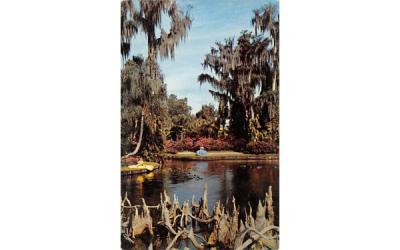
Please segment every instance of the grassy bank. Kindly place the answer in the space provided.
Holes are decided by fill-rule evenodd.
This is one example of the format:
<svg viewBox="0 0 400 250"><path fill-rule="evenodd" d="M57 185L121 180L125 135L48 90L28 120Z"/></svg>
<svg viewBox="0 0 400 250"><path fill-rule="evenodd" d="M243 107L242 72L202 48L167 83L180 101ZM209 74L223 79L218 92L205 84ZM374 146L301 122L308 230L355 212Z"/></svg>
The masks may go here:
<svg viewBox="0 0 400 250"><path fill-rule="evenodd" d="M209 151L207 155L205 156L198 156L193 152L186 151L182 152L179 152L175 154L167 154L163 155L168 159L185 160L279 160L279 158L278 154L247 154L239 152L231 151Z"/></svg>

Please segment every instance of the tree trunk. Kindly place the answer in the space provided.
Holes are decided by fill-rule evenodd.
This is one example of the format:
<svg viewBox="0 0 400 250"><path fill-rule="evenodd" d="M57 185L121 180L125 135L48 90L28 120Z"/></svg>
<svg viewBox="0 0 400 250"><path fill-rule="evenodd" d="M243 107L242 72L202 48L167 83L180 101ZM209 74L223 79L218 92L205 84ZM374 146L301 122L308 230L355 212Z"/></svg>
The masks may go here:
<svg viewBox="0 0 400 250"><path fill-rule="evenodd" d="M148 50L149 50L148 55L149 67L149 71L151 79L154 79L155 81L156 76L155 78L154 67L154 58L155 52L153 48L154 47L149 47Z"/></svg>
<svg viewBox="0 0 400 250"><path fill-rule="evenodd" d="M149 63L150 75L153 80L157 79L156 78L155 66L157 57L156 45L156 41L154 28L153 28L149 30L148 37L148 57Z"/></svg>
<svg viewBox="0 0 400 250"><path fill-rule="evenodd" d="M275 91L276 89L276 81L275 72L274 74L272 86L272 91Z"/></svg>
<svg viewBox="0 0 400 250"><path fill-rule="evenodd" d="M139 139L135 149L132 153L127 154L126 156L132 156L138 153L139 150L141 145L143 135L144 125L144 108L142 109L141 118L140 130Z"/></svg>

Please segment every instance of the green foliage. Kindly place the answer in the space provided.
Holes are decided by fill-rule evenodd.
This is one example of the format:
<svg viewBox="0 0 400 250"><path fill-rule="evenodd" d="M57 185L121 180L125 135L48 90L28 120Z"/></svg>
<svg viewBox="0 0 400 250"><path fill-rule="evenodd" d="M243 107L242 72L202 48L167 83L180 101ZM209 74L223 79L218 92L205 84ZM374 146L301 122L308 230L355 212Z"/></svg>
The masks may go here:
<svg viewBox="0 0 400 250"><path fill-rule="evenodd" d="M209 104L210 105L203 105L201 111L197 112L194 119L193 118L190 124L189 123L188 133L187 133L190 137L194 138L203 137L216 137L218 134L219 127L217 125L217 113L213 105Z"/></svg>
<svg viewBox="0 0 400 250"><path fill-rule="evenodd" d="M224 127L226 122L229 121L229 135L249 141L261 141L270 140L274 143L279 143L279 17L276 5L267 5L259 10L255 10L252 23L256 32L243 31L236 41L231 37L222 42L217 42L210 52L206 55L202 66L211 73L202 73L197 77L200 84L208 83L212 86L211 94L219 103L218 110L217 125Z"/></svg>
<svg viewBox="0 0 400 250"><path fill-rule="evenodd" d="M182 139L188 131L188 127L193 118L191 114L191 108L187 102L187 98L178 99L177 96L172 94L168 98L167 104L168 106L168 112L169 122L168 127L169 131L167 137L173 140Z"/></svg>
<svg viewBox="0 0 400 250"><path fill-rule="evenodd" d="M121 74L121 154L123 155L131 152L138 142L138 137L140 126L141 113L144 111L145 117L142 146L139 153L147 157L152 157L163 149L163 139L164 137L162 129L164 120L168 117L166 101L167 100L166 89L160 70L156 64L156 79L151 79L149 69L148 62L139 57L134 57L126 62Z"/></svg>
<svg viewBox="0 0 400 250"><path fill-rule="evenodd" d="M178 7L175 0L158 0L154 1L142 0L135 1L129 0L121 0L121 55L124 63L121 75L121 154L131 153L135 154L139 148L139 154L146 159L155 159L163 149L165 137L171 126L171 120L168 112L166 84L164 84L162 75L157 62L158 55L163 58L173 58L176 46L186 37L191 25L191 20L188 12L184 13ZM142 58L133 56L132 59L128 59L131 49L131 40L139 30L147 36L147 45L148 55L146 61ZM162 15L167 15L170 21L170 29L168 33L161 27ZM187 121L178 118L181 127L186 125ZM157 38L156 34L161 34ZM134 152L130 152L135 147Z"/></svg>
<svg viewBox="0 0 400 250"><path fill-rule="evenodd" d="M209 105L202 105L202 107L200 111L196 113L196 118L201 119L203 119L207 121L208 122L215 122L217 115L215 108L212 104L207 104Z"/></svg>
<svg viewBox="0 0 400 250"><path fill-rule="evenodd" d="M153 161L162 159L161 158L161 152L163 151L164 147L165 136L163 135L160 124L153 126L153 127L148 124L145 125L143 141L139 153L145 160L149 160ZM159 118L156 122L157 123L161 123L160 119Z"/></svg>

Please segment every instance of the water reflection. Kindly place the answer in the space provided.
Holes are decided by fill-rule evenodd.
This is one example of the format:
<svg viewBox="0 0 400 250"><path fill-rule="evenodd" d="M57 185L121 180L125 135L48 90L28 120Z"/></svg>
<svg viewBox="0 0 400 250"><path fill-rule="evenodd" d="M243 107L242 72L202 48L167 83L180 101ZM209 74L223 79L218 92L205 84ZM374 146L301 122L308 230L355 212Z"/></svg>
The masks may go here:
<svg viewBox="0 0 400 250"><path fill-rule="evenodd" d="M147 204L152 205L158 204L160 200L160 193L165 189L170 196L177 195L180 203L187 200L191 201L194 194L196 202L202 196L205 183L208 185L208 194L210 211L217 200L219 200L227 205L228 209L231 209L231 200L234 195L242 215L249 202L254 208L257 204L259 199L264 199L269 185L273 188L275 219L275 223L279 226L279 175L278 162L270 161L211 161L207 162L199 161L168 161L161 170L151 173L143 175L126 176L122 177L122 184L121 191L123 195L127 192L130 200L135 204L139 204L141 198L145 198Z"/></svg>

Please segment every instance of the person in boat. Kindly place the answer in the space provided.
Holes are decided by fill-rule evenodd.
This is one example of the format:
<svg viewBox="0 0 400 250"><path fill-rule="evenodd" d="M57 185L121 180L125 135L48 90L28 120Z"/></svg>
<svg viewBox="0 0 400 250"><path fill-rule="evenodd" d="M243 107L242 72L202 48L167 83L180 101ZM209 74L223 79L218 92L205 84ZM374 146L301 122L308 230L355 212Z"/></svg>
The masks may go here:
<svg viewBox="0 0 400 250"><path fill-rule="evenodd" d="M201 156L205 156L209 153L203 148L205 147L200 147L200 148L197 152L196 150L196 155Z"/></svg>

